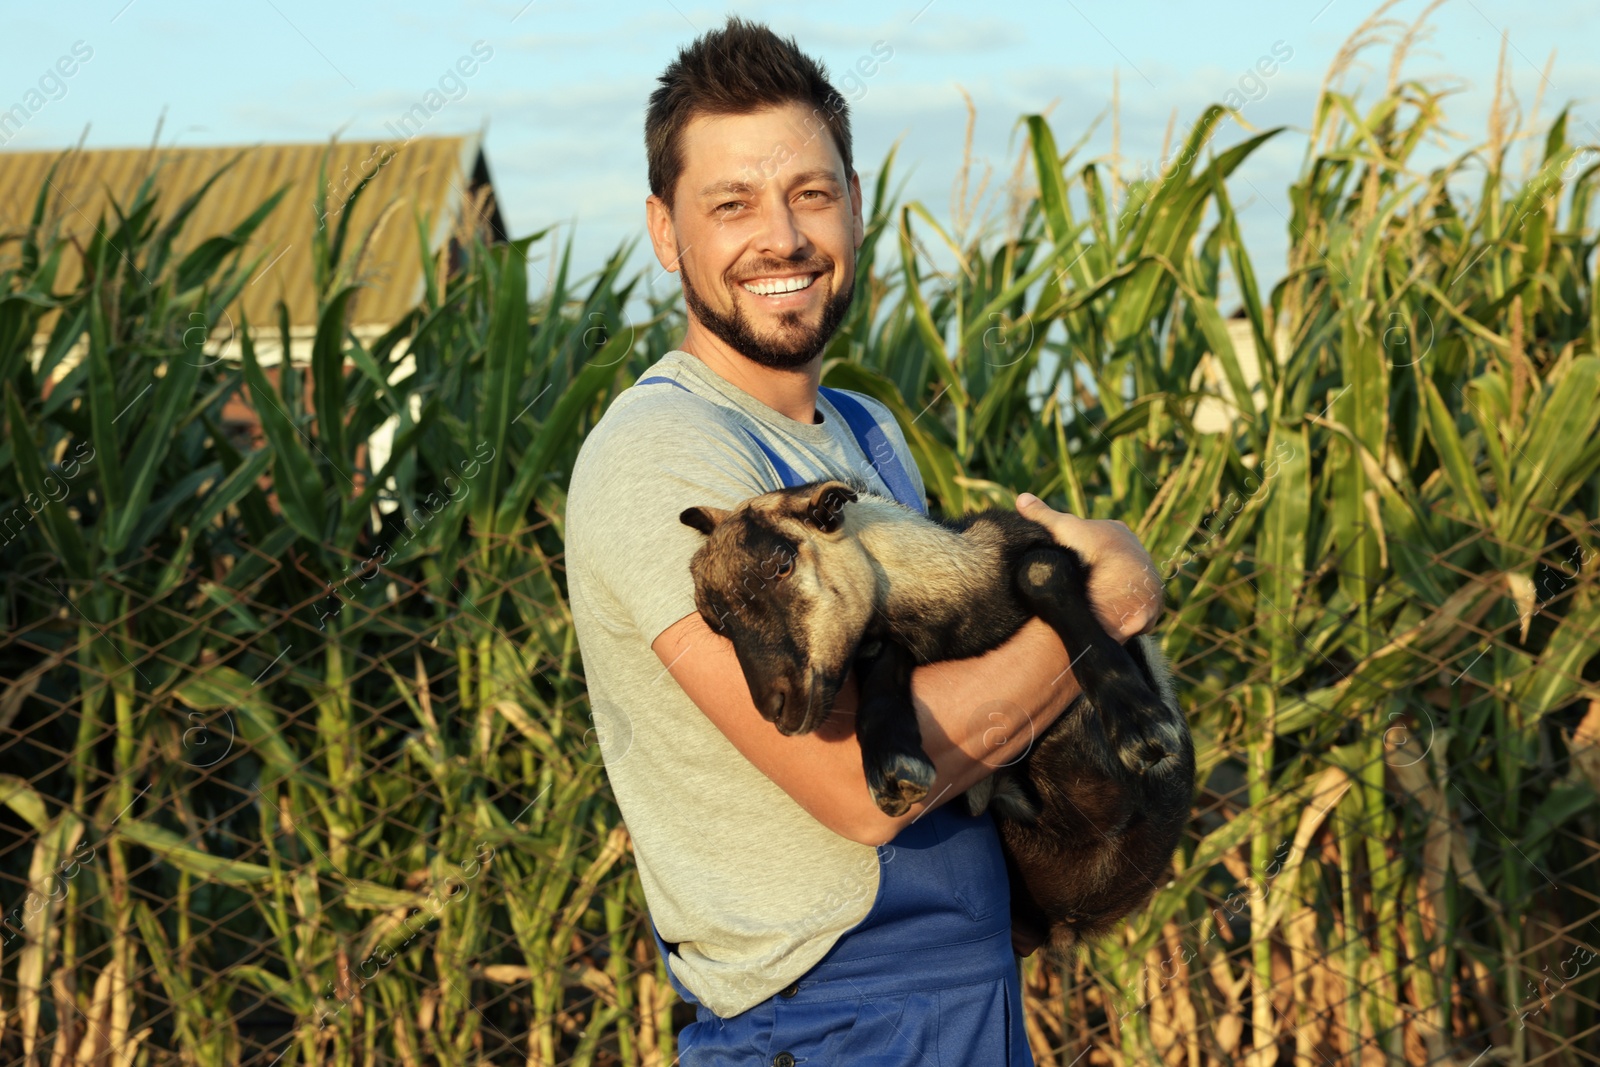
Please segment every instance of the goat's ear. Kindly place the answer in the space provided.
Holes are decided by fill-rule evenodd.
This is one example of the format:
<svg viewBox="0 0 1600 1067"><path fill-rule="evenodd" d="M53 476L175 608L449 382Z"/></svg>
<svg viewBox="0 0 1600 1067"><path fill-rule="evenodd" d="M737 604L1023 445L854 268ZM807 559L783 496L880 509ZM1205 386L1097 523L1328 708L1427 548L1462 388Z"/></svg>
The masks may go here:
<svg viewBox="0 0 1600 1067"><path fill-rule="evenodd" d="M858 499L856 491L846 483L834 480L822 483L814 489L806 516L807 520L822 533L835 533L842 525L844 504Z"/></svg>
<svg viewBox="0 0 1600 1067"><path fill-rule="evenodd" d="M727 510L708 506L697 506L686 509L680 513L680 521L704 534L709 536L717 525L726 519L731 512Z"/></svg>

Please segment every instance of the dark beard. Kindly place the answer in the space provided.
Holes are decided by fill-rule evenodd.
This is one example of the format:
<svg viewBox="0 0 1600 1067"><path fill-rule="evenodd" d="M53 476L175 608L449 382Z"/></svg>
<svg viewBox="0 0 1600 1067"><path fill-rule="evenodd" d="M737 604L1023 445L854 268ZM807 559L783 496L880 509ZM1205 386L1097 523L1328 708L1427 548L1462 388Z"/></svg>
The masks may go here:
<svg viewBox="0 0 1600 1067"><path fill-rule="evenodd" d="M814 330L801 324L798 312L785 312L779 319L779 336L773 340L759 337L754 333L739 301L735 297L732 314L725 316L714 311L701 297L691 282L686 265L680 269L686 305L709 331L738 353L765 367L780 370L794 370L804 366L820 354L845 317L853 299L853 283L830 296L825 304L821 321ZM832 277L830 272L818 278L814 286Z"/></svg>

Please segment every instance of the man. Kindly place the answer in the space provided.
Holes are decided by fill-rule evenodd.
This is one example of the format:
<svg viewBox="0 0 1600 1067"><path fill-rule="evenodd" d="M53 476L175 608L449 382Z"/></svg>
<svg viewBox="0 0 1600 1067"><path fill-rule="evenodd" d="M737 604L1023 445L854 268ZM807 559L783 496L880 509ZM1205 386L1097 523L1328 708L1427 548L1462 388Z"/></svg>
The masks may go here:
<svg viewBox="0 0 1600 1067"><path fill-rule="evenodd" d="M647 112L648 228L659 263L680 275L689 320L684 342L617 398L584 442L569 489L565 548L572 608L606 769L630 833L651 917L675 987L698 1013L678 1038L682 1064L1029 1064L1013 948L1031 952L1040 931L1012 933L1003 860L993 822L946 802L1023 752L1078 692L1060 638L1036 618L1004 646L978 659L917 667L911 683L925 749L938 770L928 801L893 819L873 805L853 731L855 680L848 679L828 725L812 734L784 738L755 709L731 644L697 615L687 563L703 538L677 518L690 505L730 508L752 495L814 479L851 476L923 510L921 477L889 409L862 395L818 388L823 348L850 306L863 230L861 185L852 165L847 108L819 65L764 27L733 18L684 49L662 75ZM1124 525L1060 515L1026 494L1017 505L1090 560L1099 615L1121 640L1153 627L1160 603L1117 591L1159 588L1150 559Z"/></svg>

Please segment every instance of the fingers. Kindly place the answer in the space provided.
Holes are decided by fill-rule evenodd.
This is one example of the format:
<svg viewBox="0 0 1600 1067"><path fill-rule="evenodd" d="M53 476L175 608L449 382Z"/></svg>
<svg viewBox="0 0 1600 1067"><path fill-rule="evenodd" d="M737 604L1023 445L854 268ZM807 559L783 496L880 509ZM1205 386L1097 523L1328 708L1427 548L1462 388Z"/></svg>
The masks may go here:
<svg viewBox="0 0 1600 1067"><path fill-rule="evenodd" d="M1027 512L1031 509L1037 509L1037 514L1030 516L1039 521L1048 522L1052 519L1062 517L1075 517L1068 511L1058 511L1052 508L1035 495L1027 492L1023 492L1017 496L1015 506L1019 512Z"/></svg>
<svg viewBox="0 0 1600 1067"><path fill-rule="evenodd" d="M1064 523L1069 524L1083 521L1068 512L1055 510L1031 493L1021 493L1016 500L1016 508L1019 513L1050 528L1060 541L1060 537L1058 532Z"/></svg>
<svg viewBox="0 0 1600 1067"><path fill-rule="evenodd" d="M1024 493L1018 496L1016 503L1018 513L1045 526L1057 544L1074 549L1091 565L1106 545L1108 535L1114 533L1109 522L1102 520L1087 520L1063 511L1056 511L1032 494Z"/></svg>

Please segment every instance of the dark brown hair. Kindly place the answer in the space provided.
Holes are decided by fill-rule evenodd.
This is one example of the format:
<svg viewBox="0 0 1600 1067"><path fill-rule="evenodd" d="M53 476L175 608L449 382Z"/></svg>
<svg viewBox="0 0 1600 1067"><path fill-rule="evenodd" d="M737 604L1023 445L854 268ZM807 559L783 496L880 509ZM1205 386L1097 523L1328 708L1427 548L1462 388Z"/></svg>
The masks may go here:
<svg viewBox="0 0 1600 1067"><path fill-rule="evenodd" d="M807 121L808 137L827 127L844 163L847 179L853 172L848 103L827 80L825 66L802 53L792 37L785 41L765 25L730 16L723 28L702 34L666 67L651 95L644 126L650 190L672 209L676 183L683 170L682 132L692 119L701 115L739 115L796 102L812 107L812 116Z"/></svg>

